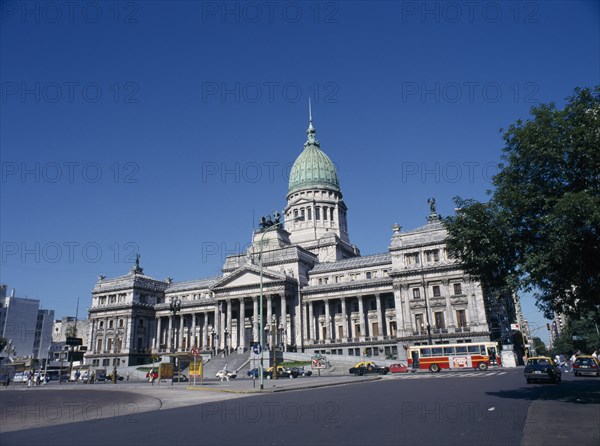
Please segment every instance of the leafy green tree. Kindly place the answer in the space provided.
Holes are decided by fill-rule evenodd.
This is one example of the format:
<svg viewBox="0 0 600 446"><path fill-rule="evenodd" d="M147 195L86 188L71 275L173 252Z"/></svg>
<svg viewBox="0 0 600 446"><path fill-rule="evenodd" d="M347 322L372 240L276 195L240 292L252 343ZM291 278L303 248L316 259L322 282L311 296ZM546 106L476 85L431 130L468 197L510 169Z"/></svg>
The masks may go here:
<svg viewBox="0 0 600 446"><path fill-rule="evenodd" d="M538 337L533 337L532 339L535 350L537 355L542 356L546 356L548 355L548 351L544 342Z"/></svg>
<svg viewBox="0 0 600 446"><path fill-rule="evenodd" d="M451 253L464 263L466 271L481 281L485 291L510 292L518 290L533 290L537 305L549 319L555 311L577 318L592 312L594 320L599 321L600 305L598 294L600 282L600 85L592 89L577 89L562 110L557 109L554 103L531 108L532 119L524 122L520 120L510 126L504 135L503 163L498 174L493 178L494 190L489 192L490 200L486 203L454 198L459 211L444 221L449 232L448 245Z"/></svg>
<svg viewBox="0 0 600 446"><path fill-rule="evenodd" d="M596 349L600 348L600 338L598 324L590 317L583 317L576 320L568 320L559 337L554 342L552 350L553 354L570 354L579 350L585 354L590 354Z"/></svg>

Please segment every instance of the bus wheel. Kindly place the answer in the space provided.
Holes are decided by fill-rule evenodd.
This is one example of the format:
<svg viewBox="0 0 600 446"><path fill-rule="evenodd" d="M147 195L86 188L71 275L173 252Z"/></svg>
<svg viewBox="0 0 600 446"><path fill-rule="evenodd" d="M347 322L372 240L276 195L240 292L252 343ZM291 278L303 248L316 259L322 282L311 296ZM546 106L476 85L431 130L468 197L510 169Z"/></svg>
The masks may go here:
<svg viewBox="0 0 600 446"><path fill-rule="evenodd" d="M436 364L432 364L429 369L431 373L436 373L440 371L440 367Z"/></svg>
<svg viewBox="0 0 600 446"><path fill-rule="evenodd" d="M482 362L478 364L478 369L482 371L486 371L488 368L488 367L487 363Z"/></svg>

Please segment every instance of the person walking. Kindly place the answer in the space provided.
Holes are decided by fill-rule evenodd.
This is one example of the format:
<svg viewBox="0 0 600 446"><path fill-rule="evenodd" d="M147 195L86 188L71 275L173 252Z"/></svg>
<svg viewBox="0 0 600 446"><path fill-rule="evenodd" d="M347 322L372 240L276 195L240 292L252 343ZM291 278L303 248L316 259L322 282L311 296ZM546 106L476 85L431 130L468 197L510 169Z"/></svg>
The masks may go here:
<svg viewBox="0 0 600 446"><path fill-rule="evenodd" d="M29 371L27 376L28 378L28 387L29 389L32 385L33 379L33 373L30 371Z"/></svg>

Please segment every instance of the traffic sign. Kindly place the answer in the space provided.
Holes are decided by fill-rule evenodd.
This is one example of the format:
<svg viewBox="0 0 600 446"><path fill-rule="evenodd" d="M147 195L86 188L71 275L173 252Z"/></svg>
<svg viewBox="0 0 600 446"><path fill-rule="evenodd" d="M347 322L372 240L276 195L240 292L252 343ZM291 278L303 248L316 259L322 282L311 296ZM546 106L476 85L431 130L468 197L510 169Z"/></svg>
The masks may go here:
<svg viewBox="0 0 600 446"><path fill-rule="evenodd" d="M194 356L199 356L199 352L198 348L194 346L191 350L191 354Z"/></svg>
<svg viewBox="0 0 600 446"><path fill-rule="evenodd" d="M259 344L255 344L252 349L255 354L260 354L262 351L262 346Z"/></svg>

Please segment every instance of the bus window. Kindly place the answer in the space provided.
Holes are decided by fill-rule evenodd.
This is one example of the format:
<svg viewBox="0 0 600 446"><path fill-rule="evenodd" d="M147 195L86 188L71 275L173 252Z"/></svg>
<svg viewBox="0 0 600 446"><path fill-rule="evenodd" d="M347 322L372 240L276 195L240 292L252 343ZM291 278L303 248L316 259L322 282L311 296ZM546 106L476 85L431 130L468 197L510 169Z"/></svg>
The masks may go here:
<svg viewBox="0 0 600 446"><path fill-rule="evenodd" d="M480 354L481 350L479 345L471 345L469 346L468 347L468 352L471 354Z"/></svg>
<svg viewBox="0 0 600 446"><path fill-rule="evenodd" d="M454 347L444 347L443 349L444 355L453 355L455 354Z"/></svg>
<svg viewBox="0 0 600 446"><path fill-rule="evenodd" d="M432 348L432 355L435 356L441 356L443 353L443 349L440 347L436 347Z"/></svg>
<svg viewBox="0 0 600 446"><path fill-rule="evenodd" d="M429 348L422 348L420 354L421 352L421 356L424 357L431 356L431 349Z"/></svg>
<svg viewBox="0 0 600 446"><path fill-rule="evenodd" d="M465 346L456 346L456 354L466 354L467 351L467 347Z"/></svg>

